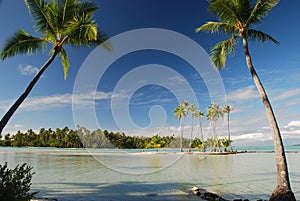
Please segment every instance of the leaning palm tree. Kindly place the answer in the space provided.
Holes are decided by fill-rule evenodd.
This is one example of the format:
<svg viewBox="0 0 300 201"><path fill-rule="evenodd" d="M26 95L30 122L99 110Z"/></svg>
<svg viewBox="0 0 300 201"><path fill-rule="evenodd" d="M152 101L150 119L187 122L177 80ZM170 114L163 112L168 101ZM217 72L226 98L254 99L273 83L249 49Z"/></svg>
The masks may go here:
<svg viewBox="0 0 300 201"><path fill-rule="evenodd" d="M207 110L207 120L209 120L213 128L213 132L214 136L213 137L215 140L214 149L215 152L216 150L215 148L217 148L219 152L220 151L220 147L218 142L218 138L216 130L216 124L220 117L223 117L223 112L220 108L218 104L214 103L211 103Z"/></svg>
<svg viewBox="0 0 300 201"><path fill-rule="evenodd" d="M231 143L230 132L230 114L232 110L233 112L234 108L229 105L224 105L223 109L223 113L226 113L227 115L227 125L228 135L228 139L230 150L231 151L233 151Z"/></svg>
<svg viewBox="0 0 300 201"><path fill-rule="evenodd" d="M184 123L184 119L187 115L187 110L188 102L185 100L183 101L175 108L174 113L175 118L178 118L179 120L181 133L180 142L180 152L183 152L183 137Z"/></svg>
<svg viewBox="0 0 300 201"><path fill-rule="evenodd" d="M104 33L100 32L98 26L93 18L93 14L97 7L93 2L78 2L75 0L45 1L47 0L24 0L34 21L34 27L36 32L42 35L42 37L35 37L21 29L17 31L14 35L5 42L1 52L1 59L4 60L18 54L31 54L44 49L48 43L51 47L51 56L47 62L43 65L20 97L16 100L3 117L0 122L0 134L14 113L26 98L29 94L43 73L58 55L61 59L64 71L64 79L66 79L68 72L69 65L69 60L66 52L64 46L69 45L77 47L98 45L102 43L106 49L110 50L110 46L109 42L103 43L107 38Z"/></svg>
<svg viewBox="0 0 300 201"><path fill-rule="evenodd" d="M195 104L189 104L187 108L187 110L190 114L191 113L192 120L192 124L190 137L189 150L189 152L191 152L192 144L193 133L193 129L194 125L193 124L194 124L194 120L197 110L197 108Z"/></svg>
<svg viewBox="0 0 300 201"><path fill-rule="evenodd" d="M212 60L216 68L219 69L225 66L226 59L226 55L232 53L238 41L238 38L241 38L243 43L243 48L246 59L246 63L256 86L262 99L262 101L266 111L273 137L276 155L277 177L277 185L270 198L270 200L295 200L295 197L291 189L286 158L283 144L279 128L271 105L266 92L254 68L248 46L248 40L257 40L261 42L270 41L276 44L280 43L269 35L261 31L255 29L259 23L260 25L263 19L270 12L272 8L278 4L279 0L259 0L254 4L249 0L238 1L236 0L210 0L209 3L208 11L217 17L221 21L215 22L208 22L196 29L196 33L202 31L213 33L221 32L230 35L229 39L218 43L212 48L211 55Z"/></svg>

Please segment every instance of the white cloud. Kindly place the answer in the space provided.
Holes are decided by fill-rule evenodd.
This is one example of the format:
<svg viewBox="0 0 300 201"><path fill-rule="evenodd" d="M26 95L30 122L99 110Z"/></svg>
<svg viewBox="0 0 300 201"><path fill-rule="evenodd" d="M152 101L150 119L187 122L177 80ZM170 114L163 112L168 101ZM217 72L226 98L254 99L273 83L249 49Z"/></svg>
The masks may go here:
<svg viewBox="0 0 300 201"><path fill-rule="evenodd" d="M293 97L297 95L300 95L300 88L296 88L298 89L294 89L286 91L277 96L271 99L275 101L287 99Z"/></svg>
<svg viewBox="0 0 300 201"><path fill-rule="evenodd" d="M258 93L255 87L253 86L249 86L247 87L238 89L227 94L227 100L230 101L242 101L251 100L255 99L259 97Z"/></svg>
<svg viewBox="0 0 300 201"><path fill-rule="evenodd" d="M18 68L21 74L27 76L31 76L36 74L39 70L38 68L30 65L24 65L26 66L19 65Z"/></svg>
<svg viewBox="0 0 300 201"><path fill-rule="evenodd" d="M283 126L283 128L287 128L296 127L300 128L300 121L298 120L294 121L292 121L285 126Z"/></svg>
<svg viewBox="0 0 300 201"><path fill-rule="evenodd" d="M264 141L269 140L271 139L271 135L269 135L269 136L263 133L259 132L255 133L252 133L242 134L238 136L232 136L233 141L237 141L241 140L246 141Z"/></svg>
<svg viewBox="0 0 300 201"><path fill-rule="evenodd" d="M29 97L24 101L20 107L20 109L28 111L47 110L55 108L59 108L67 106L71 106L72 102L74 104L85 106L88 106L93 104L98 100L102 100L107 99L112 97L112 93L110 92L88 92L90 93L80 94L76 94L74 95L69 93L63 94L59 94L48 96ZM4 100L5 101L0 101L0 110L6 111L8 108L12 103L11 99L10 101Z"/></svg>
<svg viewBox="0 0 300 201"><path fill-rule="evenodd" d="M22 124L15 124L14 127L17 128L21 128L25 126Z"/></svg>

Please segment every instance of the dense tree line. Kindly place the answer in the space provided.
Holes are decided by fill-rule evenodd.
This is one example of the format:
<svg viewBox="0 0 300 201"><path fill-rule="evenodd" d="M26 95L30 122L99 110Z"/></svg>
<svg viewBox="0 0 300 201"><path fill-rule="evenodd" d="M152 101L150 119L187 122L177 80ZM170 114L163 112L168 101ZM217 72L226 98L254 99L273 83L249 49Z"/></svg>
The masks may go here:
<svg viewBox="0 0 300 201"><path fill-rule="evenodd" d="M30 129L25 132L18 131L16 134L12 135L8 133L4 136L3 140L0 135L0 146L28 147L46 147L69 148L109 148L132 149L155 148L161 148L168 147L172 142L172 147L174 147L174 138L173 136L169 137L170 136L163 137L156 135L152 137L130 136L125 135L125 133L114 132L110 132L106 130L97 129L93 131L83 127L79 127L75 130L66 127L62 129L57 128L56 130L41 128L37 133Z"/></svg>

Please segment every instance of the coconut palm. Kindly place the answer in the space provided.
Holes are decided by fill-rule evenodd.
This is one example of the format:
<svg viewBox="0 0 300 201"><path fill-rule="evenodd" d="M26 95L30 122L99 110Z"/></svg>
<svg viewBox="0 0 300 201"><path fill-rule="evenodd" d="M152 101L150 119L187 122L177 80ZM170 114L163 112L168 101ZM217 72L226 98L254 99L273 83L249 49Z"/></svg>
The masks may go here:
<svg viewBox="0 0 300 201"><path fill-rule="evenodd" d="M261 24L263 19L270 12L272 8L278 4L279 0L259 0L254 4L249 0L238 1L236 0L211 0L209 3L208 11L218 18L219 22L208 22L196 29L196 32L203 31L213 33L220 31L230 36L229 39L218 43L212 48L211 55L212 60L216 68L219 69L225 66L226 58L227 54L233 53L234 48L238 41L238 38L241 38L243 43L243 48L248 68L261 97L266 111L273 137L276 155L277 177L277 185L270 198L270 200L296 200L291 188L288 171L287 162L280 132L270 101L257 73L253 65L248 46L248 40L257 40L261 42L270 41L276 44L280 43L271 36L259 30L256 30L257 25Z"/></svg>
<svg viewBox="0 0 300 201"><path fill-rule="evenodd" d="M93 2L78 2L75 0L48 1L44 0L24 0L34 21L34 27L36 32L42 35L42 37L35 37L21 29L20 29L10 38L5 42L1 52L1 59L4 60L10 57L20 54L32 54L38 51L44 50L48 45L52 47L50 51L51 56L47 62L43 65L23 93L14 103L0 121L0 134L14 113L26 98L29 94L43 73L58 55L61 59L64 71L64 79L66 79L70 63L64 46L71 45L76 47L98 45L105 41L107 38L104 33L100 32L98 26L93 18L93 14L97 7ZM106 49L110 49L110 44L107 42L102 44Z"/></svg>
<svg viewBox="0 0 300 201"><path fill-rule="evenodd" d="M208 112L207 116L207 120L209 120L213 128L213 132L214 136L213 137L215 140L214 148L218 148L218 151L220 151L219 143L216 142L218 142L218 138L216 130L216 124L220 117L223 117L223 112L220 108L218 104L214 103L210 103L212 104L208 107L207 113Z"/></svg>
<svg viewBox="0 0 300 201"><path fill-rule="evenodd" d="M233 151L231 143L232 142L230 136L230 114L232 110L233 112L234 108L229 105L224 105L223 109L223 113L226 113L227 115L227 122L228 136L228 140L230 144L229 145L231 151Z"/></svg>
<svg viewBox="0 0 300 201"><path fill-rule="evenodd" d="M187 110L188 102L185 100L184 100L175 108L174 113L175 118L178 118L180 123L181 136L180 139L180 152L183 152L183 137L184 123L184 119L187 115Z"/></svg>
<svg viewBox="0 0 300 201"><path fill-rule="evenodd" d="M154 136L152 136L150 141L146 146L147 150L149 148L155 148L157 149L163 147L166 143L158 134Z"/></svg>
<svg viewBox="0 0 300 201"><path fill-rule="evenodd" d="M214 145L214 138L207 138L205 142L204 143L205 146L209 148L210 152L212 152L212 148Z"/></svg>
<svg viewBox="0 0 300 201"><path fill-rule="evenodd" d="M203 111L202 113L199 109L195 112L195 117L198 118L199 122L200 137L201 141L204 142L204 138L203 134L202 125L201 119L202 119L204 115ZM202 151L204 150L204 146L202 146Z"/></svg>
<svg viewBox="0 0 300 201"><path fill-rule="evenodd" d="M227 148L230 146L231 142L228 138L222 138L224 139L220 139L220 141L222 145L222 147L223 147L225 152L227 152Z"/></svg>
<svg viewBox="0 0 300 201"><path fill-rule="evenodd" d="M197 111L197 108L195 104L189 104L187 108L187 110L190 114L191 112L192 122L191 133L190 138L189 151L190 153L192 145L193 131L194 121L195 115Z"/></svg>

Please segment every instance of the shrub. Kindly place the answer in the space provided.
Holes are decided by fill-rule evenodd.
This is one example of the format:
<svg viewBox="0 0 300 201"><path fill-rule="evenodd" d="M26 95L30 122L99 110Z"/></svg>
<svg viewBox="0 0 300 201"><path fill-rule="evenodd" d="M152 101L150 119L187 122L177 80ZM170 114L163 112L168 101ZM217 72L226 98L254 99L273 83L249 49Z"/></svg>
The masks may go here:
<svg viewBox="0 0 300 201"><path fill-rule="evenodd" d="M7 168L7 162L2 166L0 163L0 201L27 201L34 197L34 195L38 193L36 192L29 193L30 189L32 176L35 173L30 171L33 169L25 163L21 165L17 165L14 169L11 169Z"/></svg>

